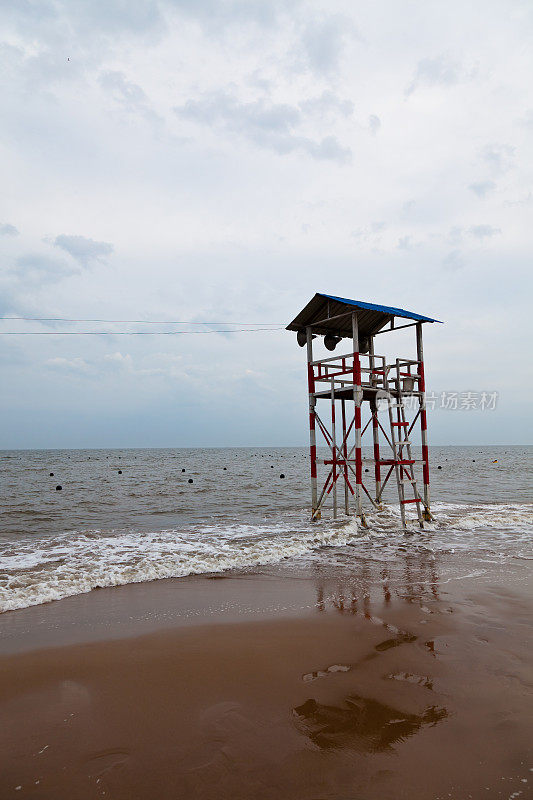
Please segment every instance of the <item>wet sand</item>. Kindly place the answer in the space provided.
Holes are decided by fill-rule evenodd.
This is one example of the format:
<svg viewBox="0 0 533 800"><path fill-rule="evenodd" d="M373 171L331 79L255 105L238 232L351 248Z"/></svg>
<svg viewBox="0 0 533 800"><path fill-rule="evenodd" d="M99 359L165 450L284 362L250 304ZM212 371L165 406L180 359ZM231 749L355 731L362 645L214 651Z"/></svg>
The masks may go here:
<svg viewBox="0 0 533 800"><path fill-rule="evenodd" d="M531 604L524 580L470 579L441 583L438 571L406 562L411 572L388 573L382 566L365 564L337 572L317 567L298 574L273 569L265 574L160 581L103 590L2 616L0 655L0 797L77 798L293 798L353 800L475 798L525 798L532 795L533 775L530 749L532 700L530 656Z"/></svg>

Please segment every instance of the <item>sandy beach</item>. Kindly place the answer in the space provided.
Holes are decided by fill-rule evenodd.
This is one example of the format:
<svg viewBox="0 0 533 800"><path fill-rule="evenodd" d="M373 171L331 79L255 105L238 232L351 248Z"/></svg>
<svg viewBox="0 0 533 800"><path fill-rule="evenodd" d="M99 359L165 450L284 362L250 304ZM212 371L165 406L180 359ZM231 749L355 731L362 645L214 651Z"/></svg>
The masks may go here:
<svg viewBox="0 0 533 800"><path fill-rule="evenodd" d="M0 793L1 797L80 798L351 798L355 800L530 797L533 765L530 752L531 672L527 662L532 610L525 566L517 564L507 586L497 580L440 581L441 572L407 557L399 570L386 573L366 563L336 571L322 567L291 575L276 567L262 572L162 581L105 589L4 615L0 665L1 753Z"/></svg>

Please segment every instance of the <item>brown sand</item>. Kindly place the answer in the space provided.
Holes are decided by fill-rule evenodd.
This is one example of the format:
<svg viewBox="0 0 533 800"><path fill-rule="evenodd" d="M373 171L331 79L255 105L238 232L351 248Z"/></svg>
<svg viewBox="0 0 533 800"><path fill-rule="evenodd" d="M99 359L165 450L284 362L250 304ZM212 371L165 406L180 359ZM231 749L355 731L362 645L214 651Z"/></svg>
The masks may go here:
<svg viewBox="0 0 533 800"><path fill-rule="evenodd" d="M182 798L295 798L313 800L439 800L443 798L525 798L532 795L533 775L530 751L531 675L528 671L529 602L521 592L497 584L462 582L454 594L435 580L406 588L370 574L364 587L336 576L285 576L269 574L213 580L198 578L111 589L4 616L3 654L0 658L0 797L149 799Z"/></svg>

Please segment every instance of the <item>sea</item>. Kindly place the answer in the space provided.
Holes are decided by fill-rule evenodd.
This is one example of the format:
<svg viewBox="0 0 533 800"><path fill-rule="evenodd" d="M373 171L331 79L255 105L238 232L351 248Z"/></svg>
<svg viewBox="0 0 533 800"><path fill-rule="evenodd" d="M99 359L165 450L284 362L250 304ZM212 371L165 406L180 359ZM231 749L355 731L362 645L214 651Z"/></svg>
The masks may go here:
<svg viewBox="0 0 533 800"><path fill-rule="evenodd" d="M451 553L449 580L459 577L462 564L469 577L512 574L511 565L533 560L533 446L450 446L431 449L431 485L433 521L420 530L411 512L407 530L402 529L393 477L386 490L384 510L378 511L367 503L367 529L357 525L354 517L343 515L344 491L339 489L340 516L334 521L329 503L320 522L311 523L308 448L141 449L1 451L0 456L0 611L5 612L58 600L100 588L198 574L214 574L278 564L293 572L310 563L346 564L365 558L385 567L398 552L423 553L431 558ZM363 477L371 492L372 466L367 462Z"/></svg>

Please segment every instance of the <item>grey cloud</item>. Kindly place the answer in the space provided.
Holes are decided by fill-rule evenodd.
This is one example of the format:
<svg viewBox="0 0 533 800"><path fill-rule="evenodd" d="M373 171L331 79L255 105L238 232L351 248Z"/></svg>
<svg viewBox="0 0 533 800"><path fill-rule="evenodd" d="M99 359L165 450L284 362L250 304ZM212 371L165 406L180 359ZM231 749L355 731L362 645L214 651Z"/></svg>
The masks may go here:
<svg viewBox="0 0 533 800"><path fill-rule="evenodd" d="M60 5L64 14L68 16L72 22L78 23L78 30L84 25L91 24L94 28L113 33L118 32L124 32L135 33L143 35L148 31L162 25L161 4L155 0L111 0L64 0Z"/></svg>
<svg viewBox="0 0 533 800"><path fill-rule="evenodd" d="M454 272L460 270L464 265L463 259L461 254L459 250L453 250L443 259L442 264L443 268L448 271Z"/></svg>
<svg viewBox="0 0 533 800"><path fill-rule="evenodd" d="M188 14L213 26L223 23L227 24L252 22L261 26L270 27L275 23L280 13L290 11L295 6L299 5L300 0L271 0L267 2L263 0L167 0L167 6Z"/></svg>
<svg viewBox="0 0 533 800"><path fill-rule="evenodd" d="M501 233L500 229L487 224L482 224L476 225L470 227L468 232L473 236L479 239L489 238Z"/></svg>
<svg viewBox="0 0 533 800"><path fill-rule="evenodd" d="M0 235L5 236L16 236L19 232L17 228L13 225L8 223L0 223Z"/></svg>
<svg viewBox="0 0 533 800"><path fill-rule="evenodd" d="M253 70L253 73L246 78L246 83L250 86L257 88L264 92L267 92L271 89L272 83L269 79L263 77L262 73L260 69Z"/></svg>
<svg viewBox="0 0 533 800"><path fill-rule="evenodd" d="M101 74L99 82L103 89L111 94L115 101L119 103L125 110L131 113L137 113L154 122L161 121L160 117L153 110L150 105L149 99L144 91L139 85L128 80L124 73L117 71L109 71Z"/></svg>
<svg viewBox="0 0 533 800"><path fill-rule="evenodd" d="M419 61L412 81L405 91L406 96L411 95L420 85L437 86L450 86L459 82L461 73L459 65L444 54L431 58L426 58Z"/></svg>
<svg viewBox="0 0 533 800"><path fill-rule="evenodd" d="M530 191L526 196L520 199L513 201L508 201L504 204L509 207L514 207L512 206L520 207L533 205L533 192Z"/></svg>
<svg viewBox="0 0 533 800"><path fill-rule="evenodd" d="M129 81L123 73L118 71L109 71L102 74L99 80L100 84L103 88L108 90L128 108L136 108L146 105L148 99L145 93L141 87L134 83Z"/></svg>
<svg viewBox="0 0 533 800"><path fill-rule="evenodd" d="M19 281L37 285L55 283L65 278L80 272L79 268L72 266L61 259L54 258L43 254L27 254L16 259L16 266L9 271L19 279Z"/></svg>
<svg viewBox="0 0 533 800"><path fill-rule="evenodd" d="M189 100L182 106L174 109L182 117L206 124L222 123L231 130L238 131L243 128L249 131L265 131L288 134L293 125L299 122L301 118L300 112L296 107L285 104L268 104L263 99L246 103L240 101L235 97L224 91L208 93L200 100Z"/></svg>
<svg viewBox="0 0 533 800"><path fill-rule="evenodd" d="M525 127L532 128L533 128L533 109L529 109L521 119L519 123Z"/></svg>
<svg viewBox="0 0 533 800"><path fill-rule="evenodd" d="M496 185L494 181L489 180L485 181L475 182L470 184L468 188L476 194L480 198L484 197L495 189Z"/></svg>
<svg viewBox="0 0 533 800"><path fill-rule="evenodd" d="M376 243L381 240L381 234L387 229L387 223L384 221L376 221L367 226L356 229L351 232L350 236L363 242L371 242ZM398 249L408 249L410 242L410 236L399 238L398 243Z"/></svg>
<svg viewBox="0 0 533 800"><path fill-rule="evenodd" d="M381 126L381 121L379 117L375 115L370 115L368 122L369 122L369 127L372 135L376 135L379 130Z"/></svg>
<svg viewBox="0 0 533 800"><path fill-rule="evenodd" d="M37 3L30 0L23 0L10 5L10 25L24 35L38 35L40 39L51 45L67 39L72 43L95 42L100 36L99 47L105 46L101 40L102 34L107 37L132 35L151 39L159 37L167 30L167 15L177 12L199 21L211 34L222 35L226 26L251 22L263 27L270 27L276 22L280 14L299 4L299 0L272 0L268 2L261 0L126 0L41 0Z"/></svg>
<svg viewBox="0 0 533 800"><path fill-rule="evenodd" d="M334 136L328 136L319 141L312 140L295 132L295 128L302 120L302 114L298 107L285 104L273 104L262 99L250 102L242 102L228 92L220 91L204 95L201 100L190 100L182 106L174 109L180 117L209 126L219 126L227 131L244 137L258 146L272 150L281 155L296 151L304 152L314 158L331 160L343 163L350 159L351 153L349 149L343 147Z"/></svg>
<svg viewBox="0 0 533 800"><path fill-rule="evenodd" d="M39 60L44 59L44 69L54 71L54 60L64 69L70 56L69 71L84 70L88 63L98 61L103 54L116 46L118 37L142 37L145 41L157 39L166 29L166 22L161 10L163 4L158 0L63 0L22 0L16 3L9 3L9 12L3 23L5 28L29 42L39 44L41 51L33 61L37 67Z"/></svg>
<svg viewBox="0 0 533 800"><path fill-rule="evenodd" d="M505 144L492 144L486 146L482 152L482 158L491 168L496 173L502 173L508 170L512 165L515 152L515 147Z"/></svg>
<svg viewBox="0 0 533 800"><path fill-rule="evenodd" d="M308 139L300 139L300 148L305 151L315 158L321 160L331 160L340 163L347 163L351 158L351 150L348 148L344 148L334 136L330 136L323 138L318 144Z"/></svg>
<svg viewBox="0 0 533 800"><path fill-rule="evenodd" d="M403 250L409 251L415 249L416 245L409 234L398 239L398 246L397 244L398 249Z"/></svg>
<svg viewBox="0 0 533 800"><path fill-rule="evenodd" d="M304 114L316 115L322 117L326 115L340 115L347 118L353 114L354 110L354 105L352 101L339 98L335 93L330 90L325 90L320 96L303 101L298 105Z"/></svg>
<svg viewBox="0 0 533 800"><path fill-rule="evenodd" d="M302 44L307 62L313 71L323 74L329 74L337 70L347 34L356 34L352 21L341 15L332 15L321 20L308 23L302 35Z"/></svg>
<svg viewBox="0 0 533 800"><path fill-rule="evenodd" d="M88 267L94 261L102 261L103 258L113 253L113 245L109 243L98 241L78 235L67 235L63 234L55 237L54 244L68 253L84 267Z"/></svg>
<svg viewBox="0 0 533 800"><path fill-rule="evenodd" d="M448 240L450 244L455 245L462 243L463 239L463 229L459 226L453 226L449 231L448 236Z"/></svg>

